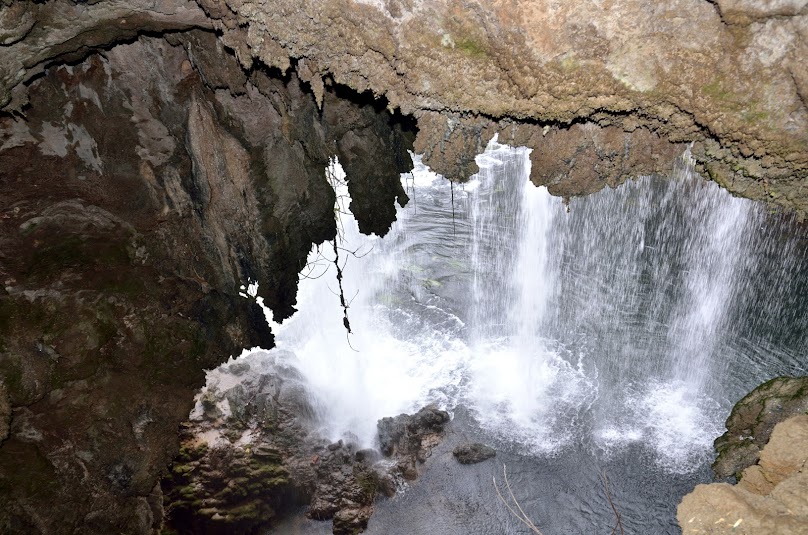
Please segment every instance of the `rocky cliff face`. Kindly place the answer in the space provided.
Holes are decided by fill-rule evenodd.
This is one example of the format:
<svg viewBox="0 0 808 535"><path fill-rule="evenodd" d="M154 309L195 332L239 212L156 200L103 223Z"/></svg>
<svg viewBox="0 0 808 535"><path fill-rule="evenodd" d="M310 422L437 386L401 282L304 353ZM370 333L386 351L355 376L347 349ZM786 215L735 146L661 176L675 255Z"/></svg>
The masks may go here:
<svg viewBox="0 0 808 535"><path fill-rule="evenodd" d="M312 245L335 237L334 194L323 173L330 157L337 156L345 162L364 229L383 234L394 219L393 200L406 201L398 179L409 148L408 135L390 114L362 101L358 94L326 92L319 107L297 78L257 68L245 72L210 32L197 31L158 37L143 37L72 64L50 67L28 89L30 104L23 117L0 117L0 441L0 532L80 533L147 532L161 521L158 478L176 452L178 427L191 410L193 395L204 382L204 372L244 347L271 346L272 339L258 305L238 295L240 286L250 280L261 280L268 303L280 318L293 312L298 274Z"/></svg>
<svg viewBox="0 0 808 535"><path fill-rule="evenodd" d="M417 119L420 129L415 148L436 171L462 181L475 169L473 157L496 131L503 140L532 147L536 152L534 170L533 180L553 186L570 174L603 175L589 180L602 186L635 174L667 169L674 144L694 142L693 152L703 171L732 191L751 198L769 200L804 213L808 205L803 191L808 173L808 66L808 4L803 0L677 0L657 5L637 0L589 1L570 3L536 0L458 2L454 0L313 0L305 1L197 0L74 2L59 0L46 3L10 2L0 17L0 106L18 110L26 98L26 83L51 61L75 57L90 48L130 37L140 30L161 31L193 27L215 28L245 68L256 62L296 72L321 102L328 85L334 82L387 99L387 105ZM592 189L591 184L577 188L557 187L557 193L567 195Z"/></svg>
<svg viewBox="0 0 808 535"><path fill-rule="evenodd" d="M715 448L718 454L712 468L718 478L723 479L734 476L740 480L745 470L759 461L761 449L768 443L775 425L794 415L808 414L808 377L777 377L766 382L753 390L736 404L726 422L727 432L715 440Z"/></svg>
<svg viewBox="0 0 808 535"><path fill-rule="evenodd" d="M694 491L684 497L677 510L677 518L685 535L736 533L746 534L773 533L785 535L808 534L808 470L808 377L783 377L771 379L753 390L736 404L726 423L727 432L714 442L718 455L713 467L716 476L722 480L734 476L739 484L717 483L697 486Z"/></svg>
<svg viewBox="0 0 808 535"><path fill-rule="evenodd" d="M443 438L449 414L433 407L426 407L414 414L383 418L377 425L381 452L371 449L360 449L350 436L332 443L320 436L316 422L317 405L309 395L310 386L296 367L300 363L293 353L282 350L258 352L224 364L208 374L206 387L200 392L189 422L183 427L181 451L163 485L169 527L180 533L265 533L272 527L280 534L287 531L277 524L304 508L309 519L332 522L332 533L345 535L359 533L367 527L377 495L393 496L408 480L416 479L420 467Z"/></svg>
<svg viewBox="0 0 808 535"><path fill-rule="evenodd" d="M337 155L347 171L354 212L363 231L384 234L394 216L393 202L407 202L397 177L409 165L406 149L415 148L436 171L461 181L476 169L472 158L496 132L502 141L533 147L533 180L561 196L584 194L634 175L666 170L689 142L702 170L734 192L804 212L808 209L807 4L804 0L677 0L658 5L637 0L561 3L548 1L352 0L287 1L191 0L0 0L0 495L0 531L58 533L148 532L161 521L159 475L176 451L176 431L203 380L203 371L245 346L272 344L260 309L239 295L239 285L254 279L278 319L293 313L298 273L312 244L334 238L333 193L322 173L330 157Z"/></svg>

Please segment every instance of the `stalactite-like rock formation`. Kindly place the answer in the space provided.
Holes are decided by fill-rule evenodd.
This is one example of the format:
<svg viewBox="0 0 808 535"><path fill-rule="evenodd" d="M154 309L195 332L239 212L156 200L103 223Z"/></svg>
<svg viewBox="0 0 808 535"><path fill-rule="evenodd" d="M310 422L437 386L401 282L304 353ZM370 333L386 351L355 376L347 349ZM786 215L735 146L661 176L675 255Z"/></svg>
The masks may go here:
<svg viewBox="0 0 808 535"><path fill-rule="evenodd" d="M504 142L532 147L533 181L562 196L585 194L636 175L670 170L674 158L689 144L701 170L733 192L804 213L808 210L808 4L803 0L676 0L660 3L626 0L577 2L414 0L133 0L0 0L0 532L29 533L149 532L161 521L158 477L177 450L177 424L186 417L204 372L243 347L273 343L257 305L239 296L239 285L253 279L278 319L293 314L299 272L312 244L334 238L333 193L323 174L329 158L337 155L347 171L354 212L363 231L384 234L395 216L394 202L407 202L398 177L409 166L408 148L424 154L425 162L451 179L463 180L476 170L474 157L495 133Z"/></svg>
<svg viewBox="0 0 808 535"><path fill-rule="evenodd" d="M808 66L808 4L803 0L677 0L658 5L635 0L562 3L540 0L458 2L454 0L275 0L271 2L247 0L186 0L77 2L58 0L45 3L7 2L0 19L0 107L19 110L26 98L26 84L54 60L73 60L91 48L130 38L139 32L214 27L245 68L257 61L286 71L292 67L320 101L332 81L385 99L389 107L416 118L420 128L416 149L435 170L454 179L464 179L475 169L473 157L497 130L505 141L531 146L538 152L556 151L556 163L542 172L535 166L534 181L552 186L569 175L604 174L609 178L594 181L601 187L635 174L666 170L673 144L691 143L701 170L735 193L805 212L808 169ZM581 189L557 187L561 195L592 189L593 183ZM586 139L584 149L569 141L569 134ZM607 164L592 167L595 157Z"/></svg>
<svg viewBox="0 0 808 535"><path fill-rule="evenodd" d="M392 200L403 195L399 179L410 136L390 114L362 101L360 95L325 93L320 108L294 75L284 77L259 67L245 72L211 33L198 30L161 37L143 37L71 64L51 67L31 85L26 116L0 118L0 432L0 531L7 533L144 533L161 522L158 478L176 453L178 425L188 416L194 392L204 383L204 372L245 347L273 344L259 306L239 296L240 284L260 279L268 303L281 318L293 312L298 274L312 245L334 237L334 193L324 177L328 159L335 155L347 162L357 201L368 208L357 212L367 229L383 235L395 217Z"/></svg>

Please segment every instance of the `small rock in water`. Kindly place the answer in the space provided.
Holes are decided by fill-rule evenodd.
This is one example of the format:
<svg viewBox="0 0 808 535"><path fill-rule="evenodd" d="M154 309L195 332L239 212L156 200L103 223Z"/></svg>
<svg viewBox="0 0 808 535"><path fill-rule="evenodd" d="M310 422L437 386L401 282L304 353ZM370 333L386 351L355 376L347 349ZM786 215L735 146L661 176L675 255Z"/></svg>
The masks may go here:
<svg viewBox="0 0 808 535"><path fill-rule="evenodd" d="M453 454L460 464L475 464L486 460L495 456L497 452L492 448L480 443L471 443L456 447L453 451Z"/></svg>

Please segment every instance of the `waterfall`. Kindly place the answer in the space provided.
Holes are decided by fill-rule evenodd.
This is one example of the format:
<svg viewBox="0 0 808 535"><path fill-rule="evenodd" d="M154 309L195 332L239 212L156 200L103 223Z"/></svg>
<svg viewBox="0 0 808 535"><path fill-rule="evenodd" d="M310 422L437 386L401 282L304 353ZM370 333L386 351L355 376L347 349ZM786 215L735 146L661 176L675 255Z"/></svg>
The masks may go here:
<svg viewBox="0 0 808 535"><path fill-rule="evenodd" d="M595 384L576 363L563 357L558 347L545 337L544 320L558 273L552 269L550 235L561 204L543 188L538 188L529 182L530 168L529 151L498 144L495 138L478 161L481 171L473 180L478 183L468 198L468 211L471 228L470 245L474 281L469 306L471 318L468 340L472 356L470 362L471 375L469 393L465 400L476 412L482 426L536 451L553 452L574 438L575 427L571 425L582 408L590 404L596 395Z"/></svg>
<svg viewBox="0 0 808 535"><path fill-rule="evenodd" d="M600 455L611 456L631 445L642 444L663 470L685 473L710 459L712 441L720 432L731 403L767 377L800 369L808 322L801 299L805 299L804 250L788 237L777 237L781 246L772 249L773 232L760 205L734 197L696 174L686 154L671 177L641 177L563 205L561 200L529 182L529 151L498 144L494 138L478 161L481 171L466 184L453 186L415 160L415 170L401 179L412 200L384 239L361 235L349 210L344 178L335 162L329 169L339 198L340 265L353 335L343 327L331 244L314 248L301 280L297 315L274 327L278 349L254 352L245 359L281 354L306 377L323 434L335 439L347 434L364 445L373 445L376 420L434 403L449 409L461 404L470 409L483 432L532 455L558 454L575 442ZM760 364L763 354L774 355L765 366Z"/></svg>

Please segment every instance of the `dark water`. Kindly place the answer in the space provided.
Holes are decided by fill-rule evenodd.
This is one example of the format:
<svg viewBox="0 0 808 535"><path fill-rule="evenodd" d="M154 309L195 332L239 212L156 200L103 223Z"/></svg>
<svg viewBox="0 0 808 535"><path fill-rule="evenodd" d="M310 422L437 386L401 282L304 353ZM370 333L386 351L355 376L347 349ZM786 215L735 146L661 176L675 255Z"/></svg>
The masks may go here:
<svg viewBox="0 0 808 535"><path fill-rule="evenodd" d="M768 213L764 206L734 197L696 175L684 159L672 177L644 177L572 202L568 205L529 184L527 152L493 144L481 160L481 176L451 193L449 184L421 168L405 181L413 202L399 212L399 221L383 240L359 236L349 216L342 221L347 248L358 251L343 267L353 335L346 337L328 263L312 255L311 271L320 277L302 283L299 315L277 327L279 348L293 351L321 413L322 432L336 438L348 432L366 444L373 444L376 419L436 402L455 412L448 441L436 451L419 480L398 497L379 502L369 533L529 533L498 500L492 482L506 464L515 497L544 534L612 532L616 519L600 479L605 472L626 533L677 533L675 505L696 483L709 481L713 445L733 404L751 389L775 375L806 375L808 280L805 233L794 221ZM449 453L452 446L470 438L496 446L498 459L472 467L458 466ZM285 525L281 532L319 533L328 527L304 521L300 526Z"/></svg>

